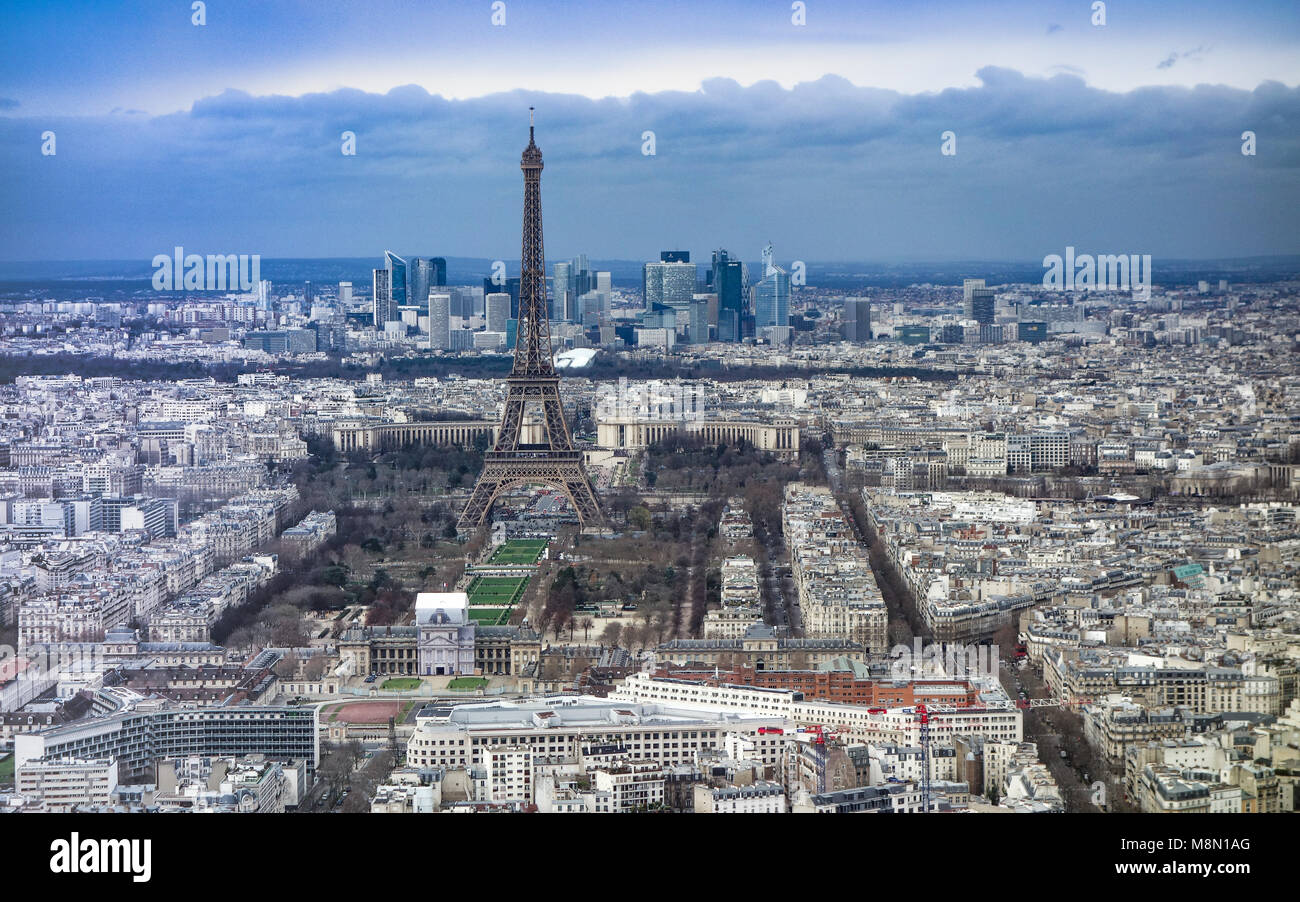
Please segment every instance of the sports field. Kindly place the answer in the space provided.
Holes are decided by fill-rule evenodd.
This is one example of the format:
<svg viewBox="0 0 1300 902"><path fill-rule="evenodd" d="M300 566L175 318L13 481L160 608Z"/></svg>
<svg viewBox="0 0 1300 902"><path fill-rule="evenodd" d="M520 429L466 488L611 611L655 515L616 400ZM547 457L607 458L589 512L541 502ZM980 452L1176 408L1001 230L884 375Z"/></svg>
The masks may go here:
<svg viewBox="0 0 1300 902"><path fill-rule="evenodd" d="M542 539L513 539L505 542L495 551L488 563L501 564L534 564L540 557L542 552L546 547L549 541Z"/></svg>
<svg viewBox="0 0 1300 902"><path fill-rule="evenodd" d="M470 606L513 606L522 596L528 581L528 577L475 577L468 588Z"/></svg>
<svg viewBox="0 0 1300 902"><path fill-rule="evenodd" d="M488 626L502 625L507 624L512 608L507 607L470 607L468 611L470 619L481 625Z"/></svg>
<svg viewBox="0 0 1300 902"><path fill-rule="evenodd" d="M469 599L468 616L479 625L490 626L507 624L514 608L523 596L529 580L529 576L476 576L466 588ZM488 563L503 565L531 565L537 561L548 544L546 539L532 540L509 540L497 549Z"/></svg>
<svg viewBox="0 0 1300 902"><path fill-rule="evenodd" d="M348 703L333 708L329 720L350 723L385 723L390 717L395 718L400 714L403 706L400 701L366 701Z"/></svg>

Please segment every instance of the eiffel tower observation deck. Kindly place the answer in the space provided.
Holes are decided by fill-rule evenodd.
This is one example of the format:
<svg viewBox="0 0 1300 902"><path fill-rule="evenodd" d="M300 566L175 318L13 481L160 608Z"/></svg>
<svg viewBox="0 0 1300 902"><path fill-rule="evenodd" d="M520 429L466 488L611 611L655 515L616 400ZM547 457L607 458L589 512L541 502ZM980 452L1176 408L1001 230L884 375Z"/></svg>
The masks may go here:
<svg viewBox="0 0 1300 902"><path fill-rule="evenodd" d="M521 166L524 176L524 203L517 339L511 374L506 379L508 393L496 443L485 455L484 468L457 524L463 533L478 529L485 522L495 499L514 488L528 484L552 486L562 492L570 501L583 527L604 522L593 485L585 470L582 451L574 448L565 419L559 393L559 379L552 357L546 291L540 192L542 153L536 145L530 107L529 142L522 155ZM523 443L526 410L541 407L541 442Z"/></svg>

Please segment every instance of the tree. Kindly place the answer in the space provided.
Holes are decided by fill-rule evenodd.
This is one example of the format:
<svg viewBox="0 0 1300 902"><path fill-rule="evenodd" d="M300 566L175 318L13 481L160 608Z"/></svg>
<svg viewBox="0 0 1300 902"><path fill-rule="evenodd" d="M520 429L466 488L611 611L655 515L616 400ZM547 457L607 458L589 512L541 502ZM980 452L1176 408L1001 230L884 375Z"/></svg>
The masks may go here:
<svg viewBox="0 0 1300 902"><path fill-rule="evenodd" d="M349 761L351 770L355 770L360 761L364 759L365 751L363 744L359 739L354 739L349 741L346 747L346 754Z"/></svg>
<svg viewBox="0 0 1300 902"><path fill-rule="evenodd" d="M616 622L611 622L606 625L601 636L603 644L613 647L618 646L623 630L622 625Z"/></svg>
<svg viewBox="0 0 1300 902"><path fill-rule="evenodd" d="M644 531L649 530L652 522L652 517L649 510L643 505L639 505L628 511L628 522L636 529Z"/></svg>
<svg viewBox="0 0 1300 902"><path fill-rule="evenodd" d="M270 639L273 644L279 647L299 647L307 645L308 637L300 616L282 616L276 618L271 627Z"/></svg>
<svg viewBox="0 0 1300 902"><path fill-rule="evenodd" d="M296 654L290 653L279 660L273 667L273 671L278 678L282 680L292 679L296 675L298 668L299 660Z"/></svg>
<svg viewBox="0 0 1300 902"><path fill-rule="evenodd" d="M588 642L590 629L594 626L594 621L589 617L583 617L580 626L584 629L584 643Z"/></svg>
<svg viewBox="0 0 1300 902"><path fill-rule="evenodd" d="M317 770L318 777L326 782L328 787L328 794L331 800L337 797L344 786L348 783L352 768L347 755L340 747L334 744L327 743L322 746L321 758Z"/></svg>
<svg viewBox="0 0 1300 902"><path fill-rule="evenodd" d="M670 620L666 613L659 611L654 613L652 618L647 625L657 644L662 644L666 633L670 624Z"/></svg>

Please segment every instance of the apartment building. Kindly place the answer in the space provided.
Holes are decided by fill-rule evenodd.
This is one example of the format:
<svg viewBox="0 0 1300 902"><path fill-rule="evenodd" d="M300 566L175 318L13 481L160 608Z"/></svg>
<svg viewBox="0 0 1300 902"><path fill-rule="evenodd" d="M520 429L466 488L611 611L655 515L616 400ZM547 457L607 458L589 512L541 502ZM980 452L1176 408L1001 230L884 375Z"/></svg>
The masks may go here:
<svg viewBox="0 0 1300 902"><path fill-rule="evenodd" d="M721 712L736 711L782 719L771 726L791 728L821 726L839 733L842 740L863 743L915 744L919 738L920 719L912 707L869 707L806 698L803 692L754 686L710 685L696 681L656 676L642 672L629 675L612 697L633 702L672 705L690 709ZM1023 737L1023 715L992 680L978 698L978 704L961 707L942 707L931 710L929 724L932 741L950 744L959 736L980 736L997 740L1020 741Z"/></svg>
<svg viewBox="0 0 1300 902"><path fill-rule="evenodd" d="M694 788L694 812L701 813L769 814L774 813L787 813L788 808L785 790L779 783L768 781L757 781L748 785L718 787L698 785Z"/></svg>
<svg viewBox="0 0 1300 902"><path fill-rule="evenodd" d="M309 771L313 771L320 756L316 709L311 707L234 706L202 709L160 708L149 706L128 707L119 713L90 717L40 732L19 734L15 738L15 767L20 770L27 761L47 758L116 759L120 779L133 780L149 777L158 759L192 756L241 756L259 753L277 761L305 760Z"/></svg>
<svg viewBox="0 0 1300 902"><path fill-rule="evenodd" d="M407 745L407 760L413 767L436 766L459 768L484 765L491 748L505 746L527 748L534 757L577 758L587 746L612 745L626 749L626 757L634 761L652 761L667 765L692 763L699 751L721 746L729 732L753 736L765 763L777 765L782 750L779 735L759 735L760 728L780 728L785 723L783 717L717 712L689 708L582 697L564 697L548 701L512 702L460 705L453 708L428 708L417 715L417 726Z"/></svg>
<svg viewBox="0 0 1300 902"><path fill-rule="evenodd" d="M1189 724L1186 709L1170 708L1148 708L1121 697L1113 697L1083 708L1084 732L1089 743L1105 755L1113 769L1122 767L1128 747L1166 739L1181 739L1188 734Z"/></svg>
<svg viewBox="0 0 1300 902"><path fill-rule="evenodd" d="M118 767L116 759L83 759L44 757L25 760L15 773L17 795L44 805L45 810L51 812L69 812L89 806L109 804L118 783Z"/></svg>

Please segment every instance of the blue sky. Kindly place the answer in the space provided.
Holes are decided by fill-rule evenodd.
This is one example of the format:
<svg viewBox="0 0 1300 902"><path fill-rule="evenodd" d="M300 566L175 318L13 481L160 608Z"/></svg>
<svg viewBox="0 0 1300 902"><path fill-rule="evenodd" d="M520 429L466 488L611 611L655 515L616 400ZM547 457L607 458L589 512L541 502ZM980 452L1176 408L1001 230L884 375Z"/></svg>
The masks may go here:
<svg viewBox="0 0 1300 902"><path fill-rule="evenodd" d="M1065 248L1184 257L1297 252L1300 227L1300 4L1109 1L1104 26L1093 26L1090 0L984 3L806 1L806 26L792 25L790 2L564 3L505 0L505 26L493 26L491 2L207 2L205 26L192 26L190 2L3 4L7 48L0 65L0 260L151 257L178 244L199 253L259 253L266 257L379 255L386 246L430 254L517 258L521 184L517 166L530 104L537 105L548 257L650 258L662 247L729 248L750 258L770 239L782 260L1037 259ZM1257 132L1258 155L1242 156L1240 134ZM339 153L344 129L357 134L356 156ZM956 156L940 154L941 132L957 134ZM42 132L56 133L57 154L41 156ZM640 153L645 130L656 132L656 155Z"/></svg>

